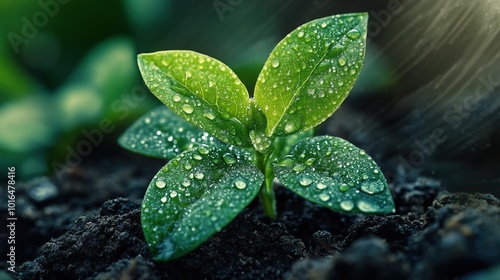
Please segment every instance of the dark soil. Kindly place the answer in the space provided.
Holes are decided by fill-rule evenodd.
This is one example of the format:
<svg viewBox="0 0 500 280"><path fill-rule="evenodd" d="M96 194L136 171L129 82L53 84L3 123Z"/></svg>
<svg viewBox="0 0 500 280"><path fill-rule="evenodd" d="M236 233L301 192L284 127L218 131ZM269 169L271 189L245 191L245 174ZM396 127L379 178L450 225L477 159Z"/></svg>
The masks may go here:
<svg viewBox="0 0 500 280"><path fill-rule="evenodd" d="M62 181L52 178L39 178L17 185L17 209L18 223L16 241L17 278L22 279L364 279L500 279L500 200L489 194L446 193L435 179L419 177L413 182L391 184L397 207L397 214L384 216L345 215L331 211L308 202L283 188L277 188L279 216L275 222L265 218L258 203L254 202L230 224L203 244L196 250L177 260L166 263L153 261L144 240L140 224L140 202L150 179L162 165L162 161L152 160L139 156L125 155L114 161L90 161L80 168L66 172ZM2 261L0 268L7 269L6 261ZM1 213L6 213L3 203Z"/></svg>

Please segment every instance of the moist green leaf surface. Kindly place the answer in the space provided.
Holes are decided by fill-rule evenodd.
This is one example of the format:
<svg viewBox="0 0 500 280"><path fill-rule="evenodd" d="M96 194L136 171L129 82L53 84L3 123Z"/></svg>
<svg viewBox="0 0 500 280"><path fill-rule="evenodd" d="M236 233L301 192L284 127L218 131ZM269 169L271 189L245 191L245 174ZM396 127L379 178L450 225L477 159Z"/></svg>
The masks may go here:
<svg viewBox="0 0 500 280"><path fill-rule="evenodd" d="M307 130L321 123L337 109L351 90L357 78L362 66L366 44L367 24L368 15L364 13L339 15L318 19L307 23L299 27L284 38L271 53L258 78L255 89L254 98L267 117L266 136L281 136Z"/></svg>
<svg viewBox="0 0 500 280"><path fill-rule="evenodd" d="M146 84L155 96L181 117L227 143L245 147L252 146L249 137L248 113L249 97L246 88L230 68L218 60L202 54L191 51L163 51L154 53L138 55L138 61L140 70Z"/></svg>
<svg viewBox="0 0 500 280"><path fill-rule="evenodd" d="M225 145L217 139L193 125L189 123L174 113L167 107L162 105L146 114L134 122L120 137L118 141L121 146L131 151L145 155L162 158L171 159L183 151L202 144L211 145Z"/></svg>
<svg viewBox="0 0 500 280"><path fill-rule="evenodd" d="M298 133L283 137L280 137L274 140L273 144L274 148L273 158L281 158L285 156L289 153L291 149L296 143L305 138L309 138L313 136L314 135L314 131L312 129L304 132Z"/></svg>
<svg viewBox="0 0 500 280"><path fill-rule="evenodd" d="M299 195L313 202L337 211L349 213L361 213L372 214L393 213L395 209L393 200L385 178L376 163L362 150L343 139L329 136L302 139L294 146L288 155L278 161L273 165L275 174L282 184Z"/></svg>
<svg viewBox="0 0 500 280"><path fill-rule="evenodd" d="M201 146L195 149L184 152L172 160L159 171L151 182L144 198L141 211L141 221L146 241L157 260L167 260L179 257L194 249L212 235L220 230L238 215L256 196L263 181L263 175L254 165L249 154L234 147L215 147Z"/></svg>

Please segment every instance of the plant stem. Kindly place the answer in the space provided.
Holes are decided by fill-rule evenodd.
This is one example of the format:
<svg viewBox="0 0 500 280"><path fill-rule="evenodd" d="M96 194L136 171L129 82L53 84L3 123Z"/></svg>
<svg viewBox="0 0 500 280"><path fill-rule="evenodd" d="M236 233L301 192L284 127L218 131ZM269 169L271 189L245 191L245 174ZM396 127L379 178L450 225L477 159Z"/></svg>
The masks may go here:
<svg viewBox="0 0 500 280"><path fill-rule="evenodd" d="M271 153L263 154L257 151L257 167L262 171L265 176L265 180L262 185L259 194L259 198L263 207L265 214L272 219L276 219L277 214L276 211L276 204L274 191L273 187L273 183L274 175L272 169L268 164L268 161L270 157Z"/></svg>

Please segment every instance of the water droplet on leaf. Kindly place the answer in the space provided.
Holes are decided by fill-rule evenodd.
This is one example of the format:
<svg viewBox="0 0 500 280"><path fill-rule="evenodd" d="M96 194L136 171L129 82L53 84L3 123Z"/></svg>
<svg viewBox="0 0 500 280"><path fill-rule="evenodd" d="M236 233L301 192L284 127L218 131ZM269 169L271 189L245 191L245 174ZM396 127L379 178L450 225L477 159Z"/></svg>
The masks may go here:
<svg viewBox="0 0 500 280"><path fill-rule="evenodd" d="M358 30L354 29L351 30L347 32L347 37L354 40L355 39L359 38L361 34Z"/></svg>
<svg viewBox="0 0 500 280"><path fill-rule="evenodd" d="M369 213L375 212L379 210L379 208L378 206L366 201L362 200L361 200L357 202L357 206L362 212Z"/></svg>
<svg viewBox="0 0 500 280"><path fill-rule="evenodd" d="M304 177L299 180L300 185L305 186L309 186L312 182L312 180L311 179L307 177Z"/></svg>
<svg viewBox="0 0 500 280"><path fill-rule="evenodd" d="M210 120L214 120L215 119L215 115L211 112L207 111L203 113L203 116Z"/></svg>
<svg viewBox="0 0 500 280"><path fill-rule="evenodd" d="M236 159L235 158L232 154L228 153L227 153L223 155L223 159L225 163L231 165L235 163L236 163Z"/></svg>
<svg viewBox="0 0 500 280"><path fill-rule="evenodd" d="M299 165L295 165L292 169L294 171L298 172L303 171L306 167L306 165L302 164L297 164Z"/></svg>
<svg viewBox="0 0 500 280"><path fill-rule="evenodd" d="M193 160L194 159L199 161L203 159L203 157L202 156L198 154L194 154L193 156Z"/></svg>
<svg viewBox="0 0 500 280"><path fill-rule="evenodd" d="M371 181L366 181L361 184L361 190L366 193L371 194L379 193L383 191L385 188L384 184L382 182L378 181L375 182Z"/></svg>
<svg viewBox="0 0 500 280"><path fill-rule="evenodd" d="M338 60L338 65L342 67L345 66L346 62L347 62L345 58L341 57L339 57Z"/></svg>
<svg viewBox="0 0 500 280"><path fill-rule="evenodd" d="M190 114L193 113L194 109L191 105L187 104L183 104L181 108L182 108L182 109L186 114Z"/></svg>
<svg viewBox="0 0 500 280"><path fill-rule="evenodd" d="M234 182L234 185L236 188L241 190L246 188L246 184L245 182L241 180L238 180Z"/></svg>
<svg viewBox="0 0 500 280"><path fill-rule="evenodd" d="M158 179L155 183L156 187L160 188L164 188L166 186L166 182L162 179Z"/></svg>
<svg viewBox="0 0 500 280"><path fill-rule="evenodd" d="M342 192L346 192L349 188L347 184L342 184L339 186L339 190Z"/></svg>
<svg viewBox="0 0 500 280"><path fill-rule="evenodd" d="M340 207L344 210L346 211L350 211L354 208L354 204L353 202L349 200L345 200L340 203Z"/></svg>
<svg viewBox="0 0 500 280"><path fill-rule="evenodd" d="M305 164L309 166L313 165L316 161L316 158L308 158L310 159L306 160Z"/></svg>
<svg viewBox="0 0 500 280"><path fill-rule="evenodd" d="M191 183L189 179L185 178L182 182L181 184L185 187L187 187L191 185Z"/></svg>
<svg viewBox="0 0 500 280"><path fill-rule="evenodd" d="M203 147L199 147L198 150L199 153L203 155L205 155L209 153L209 150L207 148Z"/></svg>
<svg viewBox="0 0 500 280"><path fill-rule="evenodd" d="M320 200L325 202L329 200L330 199L330 195L329 195L325 193L321 193L319 196L319 198Z"/></svg>

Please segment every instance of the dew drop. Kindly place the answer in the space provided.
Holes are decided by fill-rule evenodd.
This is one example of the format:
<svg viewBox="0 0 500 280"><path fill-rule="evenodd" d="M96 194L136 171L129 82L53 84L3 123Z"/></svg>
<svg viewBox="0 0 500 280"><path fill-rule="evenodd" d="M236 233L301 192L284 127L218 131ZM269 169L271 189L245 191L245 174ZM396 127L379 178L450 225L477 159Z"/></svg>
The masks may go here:
<svg viewBox="0 0 500 280"><path fill-rule="evenodd" d="M194 109L191 105L187 104L183 104L181 107L183 111L187 114L189 114L193 113Z"/></svg>
<svg viewBox="0 0 500 280"><path fill-rule="evenodd" d="M321 183L317 183L316 188L320 190L322 190L328 187L326 186L328 185Z"/></svg>
<svg viewBox="0 0 500 280"><path fill-rule="evenodd" d="M204 178L204 174L200 172L199 172L195 174L194 177L199 180L202 180Z"/></svg>
<svg viewBox="0 0 500 280"><path fill-rule="evenodd" d="M186 178L182 181L182 182L181 184L185 187L189 187L191 184L190 180Z"/></svg>
<svg viewBox="0 0 500 280"><path fill-rule="evenodd" d="M242 180L238 180L234 182L234 185L236 188L241 190L246 188L247 184L243 181Z"/></svg>
<svg viewBox="0 0 500 280"><path fill-rule="evenodd" d="M370 177L366 174L364 172L362 175L362 179L365 180L366 180Z"/></svg>
<svg viewBox="0 0 500 280"><path fill-rule="evenodd" d="M301 185L305 187L310 185L312 182L312 180L311 179L307 177L302 177L304 178L301 178L299 182L300 184Z"/></svg>
<svg viewBox="0 0 500 280"><path fill-rule="evenodd" d="M325 202L329 200L330 199L330 195L329 195L325 193L321 193L319 196L319 198L320 200Z"/></svg>
<svg viewBox="0 0 500 280"><path fill-rule="evenodd" d="M339 81L338 84L339 87L341 87L345 84L344 83L343 81Z"/></svg>
<svg viewBox="0 0 500 280"><path fill-rule="evenodd" d="M166 182L162 179L158 179L155 183L156 187L160 188L160 189L165 187L166 186Z"/></svg>
<svg viewBox="0 0 500 280"><path fill-rule="evenodd" d="M225 163L231 165L235 163L236 163L236 159L235 158L232 154L228 153L227 153L223 155L223 159Z"/></svg>
<svg viewBox="0 0 500 280"><path fill-rule="evenodd" d="M192 165L188 163L187 162L184 166L185 170L190 170L192 167Z"/></svg>
<svg viewBox="0 0 500 280"><path fill-rule="evenodd" d="M208 85L210 88L213 87L214 83L211 81L209 81Z"/></svg>
<svg viewBox="0 0 500 280"><path fill-rule="evenodd" d="M376 175L377 174L379 173L378 169L374 169L373 171Z"/></svg>
<svg viewBox="0 0 500 280"><path fill-rule="evenodd" d="M181 96L179 94L175 94L172 99L173 99L173 101L177 102L181 101Z"/></svg>
<svg viewBox="0 0 500 280"><path fill-rule="evenodd" d="M346 62L347 62L345 58L343 57L339 57L338 60L338 65L342 67L345 66Z"/></svg>
<svg viewBox="0 0 500 280"><path fill-rule="evenodd" d="M303 171L306 167L306 165L302 164L297 164L299 165L295 165L292 169L294 171L298 172Z"/></svg>
<svg viewBox="0 0 500 280"><path fill-rule="evenodd" d="M167 200L167 198L165 197L163 197L159 200L163 203L165 203Z"/></svg>
<svg viewBox="0 0 500 280"><path fill-rule="evenodd" d="M305 164L309 166L313 165L316 161L316 158L308 158L310 159L306 160Z"/></svg>
<svg viewBox="0 0 500 280"><path fill-rule="evenodd" d="M366 152L364 150L360 150L359 154L362 156L366 155Z"/></svg>
<svg viewBox="0 0 500 280"><path fill-rule="evenodd" d="M280 64L281 63L277 60L274 60L271 65L273 66L271 67L277 68Z"/></svg>
<svg viewBox="0 0 500 280"><path fill-rule="evenodd" d="M361 34L358 30L354 29L351 30L346 33L347 37L354 40L355 39L359 38Z"/></svg>
<svg viewBox="0 0 500 280"><path fill-rule="evenodd" d="M374 181L370 182L366 181L368 182L363 182L361 185L361 190L366 193L371 194L379 193L383 191L385 188L384 184L383 183L379 181L373 182Z"/></svg>
<svg viewBox="0 0 500 280"><path fill-rule="evenodd" d="M144 119L144 123L146 124L150 124L151 123L151 119L148 117Z"/></svg>
<svg viewBox="0 0 500 280"><path fill-rule="evenodd" d="M284 159L277 164L280 166L286 166L291 165L295 163L295 160L291 158L286 158Z"/></svg>
<svg viewBox="0 0 500 280"><path fill-rule="evenodd" d="M342 192L346 192L349 188L347 184L342 184L339 186L339 190Z"/></svg>
<svg viewBox="0 0 500 280"><path fill-rule="evenodd" d="M357 206L362 212L369 213L377 212L379 209L379 207L369 202L362 200L361 200L357 202Z"/></svg>
<svg viewBox="0 0 500 280"><path fill-rule="evenodd" d="M350 211L354 208L354 204L353 202L349 200L345 200L340 203L340 207L344 210L346 211Z"/></svg>
<svg viewBox="0 0 500 280"><path fill-rule="evenodd" d="M209 153L209 150L207 148L203 147L199 147L198 150L199 153L203 155L205 155Z"/></svg>
<svg viewBox="0 0 500 280"><path fill-rule="evenodd" d="M326 21L325 23L324 21L321 25L322 28L325 28L327 25Z"/></svg>
<svg viewBox="0 0 500 280"><path fill-rule="evenodd" d="M299 31L298 33L298 37L301 38L304 36L304 32L303 31Z"/></svg>
<svg viewBox="0 0 500 280"><path fill-rule="evenodd" d="M170 194L171 199L172 198L175 198L178 194L176 191L172 191Z"/></svg>
<svg viewBox="0 0 500 280"><path fill-rule="evenodd" d="M286 133L292 133L297 131L300 127L302 122L301 121L299 118L292 118L285 124L285 128L284 129Z"/></svg>
<svg viewBox="0 0 500 280"><path fill-rule="evenodd" d="M215 115L211 112L207 111L203 113L203 116L208 119L210 120L214 120L215 119Z"/></svg>
<svg viewBox="0 0 500 280"><path fill-rule="evenodd" d="M186 78L188 78L192 77L192 73L190 71L186 71Z"/></svg>
<svg viewBox="0 0 500 280"><path fill-rule="evenodd" d="M194 159L199 161L203 159L203 157L202 156L198 154L194 154L193 156L193 160Z"/></svg>

